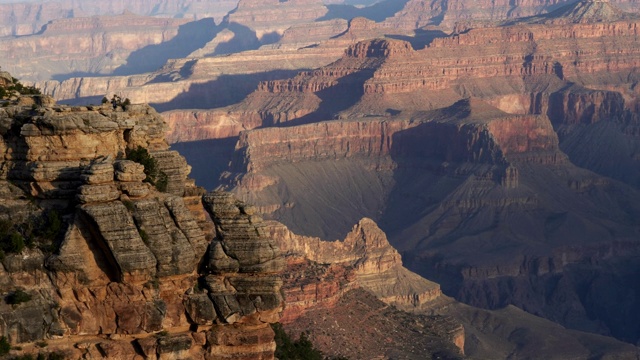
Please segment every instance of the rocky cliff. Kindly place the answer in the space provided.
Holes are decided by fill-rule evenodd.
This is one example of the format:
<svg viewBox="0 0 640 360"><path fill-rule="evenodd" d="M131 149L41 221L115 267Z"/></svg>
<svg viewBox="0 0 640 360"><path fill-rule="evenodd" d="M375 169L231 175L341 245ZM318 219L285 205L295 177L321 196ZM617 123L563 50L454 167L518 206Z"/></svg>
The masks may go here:
<svg viewBox="0 0 640 360"><path fill-rule="evenodd" d="M422 307L426 308L442 295L438 285L412 273L402 266L400 255L388 242L385 235L371 219L366 218L361 220L352 228L343 241L330 242L316 238L297 235L288 230L284 225L272 221L268 227L271 237L275 238L288 261L290 270L285 278L286 283L285 288L287 303L282 322L290 322L310 308L334 304L348 290L361 287L370 291L384 302L406 310L414 310ZM316 281L314 276L300 276L300 270L324 269L324 281ZM306 269L301 264L308 265ZM336 274L339 269L342 273Z"/></svg>
<svg viewBox="0 0 640 360"><path fill-rule="evenodd" d="M276 322L283 307L280 273L284 263L277 246L264 232L261 219L229 194L217 193L206 195L187 178L190 168L179 154L170 150L164 139L165 124L153 109L145 105L128 105L121 107L72 107L57 105L43 97L21 98L6 103L0 112L2 205L0 213L2 224L2 296L6 299L0 306L0 334L19 347L11 353L58 352L69 358L251 358L272 359L275 348L270 323ZM127 153L147 150L157 169L166 178L161 192L159 180L154 188L148 181L149 162L142 164L126 159Z"/></svg>

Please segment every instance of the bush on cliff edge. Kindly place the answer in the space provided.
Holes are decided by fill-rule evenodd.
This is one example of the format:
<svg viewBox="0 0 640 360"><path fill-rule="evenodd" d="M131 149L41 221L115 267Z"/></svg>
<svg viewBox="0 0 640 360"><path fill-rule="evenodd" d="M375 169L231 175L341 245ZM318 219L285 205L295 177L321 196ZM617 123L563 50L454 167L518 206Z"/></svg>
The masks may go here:
<svg viewBox="0 0 640 360"><path fill-rule="evenodd" d="M157 162L149 153L147 149L139 146L137 148L128 150L126 155L126 159L136 162L144 166L144 172L148 177L144 180L155 186L158 191L166 192L168 184L168 179L166 174L159 169Z"/></svg>

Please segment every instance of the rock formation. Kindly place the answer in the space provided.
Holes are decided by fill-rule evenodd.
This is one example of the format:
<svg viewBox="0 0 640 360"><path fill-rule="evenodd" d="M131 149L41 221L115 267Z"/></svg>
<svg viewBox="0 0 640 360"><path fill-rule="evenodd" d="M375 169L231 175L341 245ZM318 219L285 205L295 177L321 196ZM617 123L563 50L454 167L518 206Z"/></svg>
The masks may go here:
<svg viewBox="0 0 640 360"><path fill-rule="evenodd" d="M400 255L388 242L385 235L371 219L365 218L357 223L343 241L330 242L316 238L297 235L288 230L284 225L272 221L268 227L270 235L277 241L289 264L289 270L285 279L285 291L287 303L282 322L290 322L309 308L334 304L348 290L359 287L369 290L380 300L406 310L414 310L421 307L427 307L442 295L438 285L412 273L402 266ZM300 270L309 271L313 269L319 272L316 276L301 275ZM317 276L322 276L324 281L316 281Z"/></svg>
<svg viewBox="0 0 640 360"><path fill-rule="evenodd" d="M3 302L0 306L0 334L21 348L11 353L58 352L69 358L233 358L273 359L275 347L270 323L278 322L283 307L281 271L284 263L275 242L265 235L261 219L229 194L215 193L202 197L204 191L187 178L190 168L179 154L169 149L164 139L165 125L156 112L147 105L72 107L57 105L37 95L28 102L26 97L6 102L0 111L1 197L0 219L12 229L11 239L18 237L32 245L6 247L6 228L2 229L3 255L0 267ZM145 149L166 178L165 188L159 191L147 181L146 166L124 158L133 149Z"/></svg>

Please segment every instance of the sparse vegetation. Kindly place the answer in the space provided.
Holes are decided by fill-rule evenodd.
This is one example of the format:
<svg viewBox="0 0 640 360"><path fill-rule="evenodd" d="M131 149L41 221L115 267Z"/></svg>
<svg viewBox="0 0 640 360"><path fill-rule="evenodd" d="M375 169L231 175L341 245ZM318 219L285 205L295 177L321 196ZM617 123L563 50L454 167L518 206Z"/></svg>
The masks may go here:
<svg viewBox="0 0 640 360"><path fill-rule="evenodd" d="M276 348L275 357L281 360L347 360L346 358L340 357L325 357L322 352L314 348L313 344L308 338L306 333L301 333L298 340L292 341L280 323L272 324L271 326L275 333Z"/></svg>
<svg viewBox="0 0 640 360"><path fill-rule="evenodd" d="M126 159L142 164L144 167L144 172L147 176L145 180L155 186L158 191L166 192L168 184L168 176L158 168L157 161L149 154L148 150L140 146L136 147L138 148L127 151Z"/></svg>
<svg viewBox="0 0 640 360"><path fill-rule="evenodd" d="M38 347L43 348L44 348L48 346L48 343L47 342L43 340L44 341L39 341L34 344Z"/></svg>
<svg viewBox="0 0 640 360"><path fill-rule="evenodd" d="M0 220L0 260L2 260L6 254L16 254L21 253L27 247L32 248L36 247L46 253L53 253L56 249L58 236L63 229L64 225L62 218L58 211L52 209L39 215L34 215L22 223L13 223L7 220Z"/></svg>
<svg viewBox="0 0 640 360"><path fill-rule="evenodd" d="M4 355L8 354L11 349L11 346L8 340L5 336L1 336L3 337L0 337L0 356L4 356Z"/></svg>
<svg viewBox="0 0 640 360"><path fill-rule="evenodd" d="M31 300L32 296L21 289L17 289L8 295L5 300L7 304L13 305L17 305Z"/></svg>
<svg viewBox="0 0 640 360"><path fill-rule="evenodd" d="M19 80L15 78L12 78L12 83L8 86L4 87L0 87L0 99L5 99L10 96L15 92L17 92L21 95L41 95L41 91L37 88L33 86L26 86L19 82Z"/></svg>
<svg viewBox="0 0 640 360"><path fill-rule="evenodd" d="M46 354L44 353L39 353L35 358L34 355L28 354L9 358L9 360L64 360L65 356L61 353L55 352L54 352Z"/></svg>
<svg viewBox="0 0 640 360"><path fill-rule="evenodd" d="M155 290L159 289L160 285L160 282L158 278L156 277L153 278L145 283L145 287L150 288L157 289Z"/></svg>
<svg viewBox="0 0 640 360"><path fill-rule="evenodd" d="M135 206L133 202L130 200L122 200L123 205L131 212L133 212L135 210Z"/></svg>
<svg viewBox="0 0 640 360"><path fill-rule="evenodd" d="M142 229L138 229L139 234L143 241L146 243L149 241L149 237L147 233Z"/></svg>

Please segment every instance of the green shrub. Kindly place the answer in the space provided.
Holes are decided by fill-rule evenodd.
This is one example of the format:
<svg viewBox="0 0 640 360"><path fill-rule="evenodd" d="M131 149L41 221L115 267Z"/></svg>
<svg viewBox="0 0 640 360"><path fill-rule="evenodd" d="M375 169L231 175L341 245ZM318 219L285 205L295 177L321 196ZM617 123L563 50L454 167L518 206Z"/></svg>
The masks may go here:
<svg viewBox="0 0 640 360"><path fill-rule="evenodd" d="M11 349L11 346L8 340L5 336L1 336L3 337L0 337L0 356L2 356L8 354Z"/></svg>
<svg viewBox="0 0 640 360"><path fill-rule="evenodd" d="M158 191L162 192L166 192L168 187L168 178L166 174L163 172L161 170L156 180L154 185Z"/></svg>
<svg viewBox="0 0 640 360"><path fill-rule="evenodd" d="M322 352L314 348L313 345L304 332L300 334L299 340L292 341L288 334L287 334L280 323L271 324L275 334L276 348L275 357L281 360L323 360L324 358Z"/></svg>
<svg viewBox="0 0 640 360"><path fill-rule="evenodd" d="M27 293L21 289L17 289L6 297L6 303L11 305L15 305L26 302L30 301L32 297Z"/></svg>
<svg viewBox="0 0 640 360"><path fill-rule="evenodd" d="M21 253L25 246L24 238L21 234L17 232L13 232L10 236L9 238L8 251L16 254Z"/></svg>
<svg viewBox="0 0 640 360"><path fill-rule="evenodd" d="M101 101L102 104L105 104L109 102L110 101L106 98L108 97L103 97Z"/></svg>
<svg viewBox="0 0 640 360"><path fill-rule="evenodd" d="M46 360L46 357L45 359L43 354L41 358L39 353L38 358L34 358L33 355L26 354L28 355L22 355L9 358L9 360Z"/></svg>
<svg viewBox="0 0 640 360"><path fill-rule="evenodd" d="M4 237L10 234L10 230L11 230L13 226L11 222L8 220L0 220L0 238Z"/></svg>
<svg viewBox="0 0 640 360"><path fill-rule="evenodd" d="M47 360L64 360L65 358L65 356L61 353L55 352L49 353Z"/></svg>
<svg viewBox="0 0 640 360"><path fill-rule="evenodd" d="M138 229L139 234L142 240L146 243L149 241L149 237L147 233L142 229Z"/></svg>
<svg viewBox="0 0 640 360"><path fill-rule="evenodd" d="M48 343L46 341L42 340L43 341L39 341L34 344L38 347L43 348L44 348L48 346Z"/></svg>
<svg viewBox="0 0 640 360"><path fill-rule="evenodd" d="M41 231L41 235L45 238L52 241L56 239L62 228L63 223L59 212L54 209L47 211L45 218L43 229Z"/></svg>
<svg viewBox="0 0 640 360"><path fill-rule="evenodd" d="M135 206L133 202L130 200L122 200L123 205L131 212L133 212L135 210Z"/></svg>
<svg viewBox="0 0 640 360"><path fill-rule="evenodd" d="M147 149L139 146L135 149L127 150L126 159L129 160L134 161L144 166L144 172L147 176L145 181L150 183L156 187L158 191L165 192L167 188L168 182L167 175L158 168L157 160L150 155Z"/></svg>

